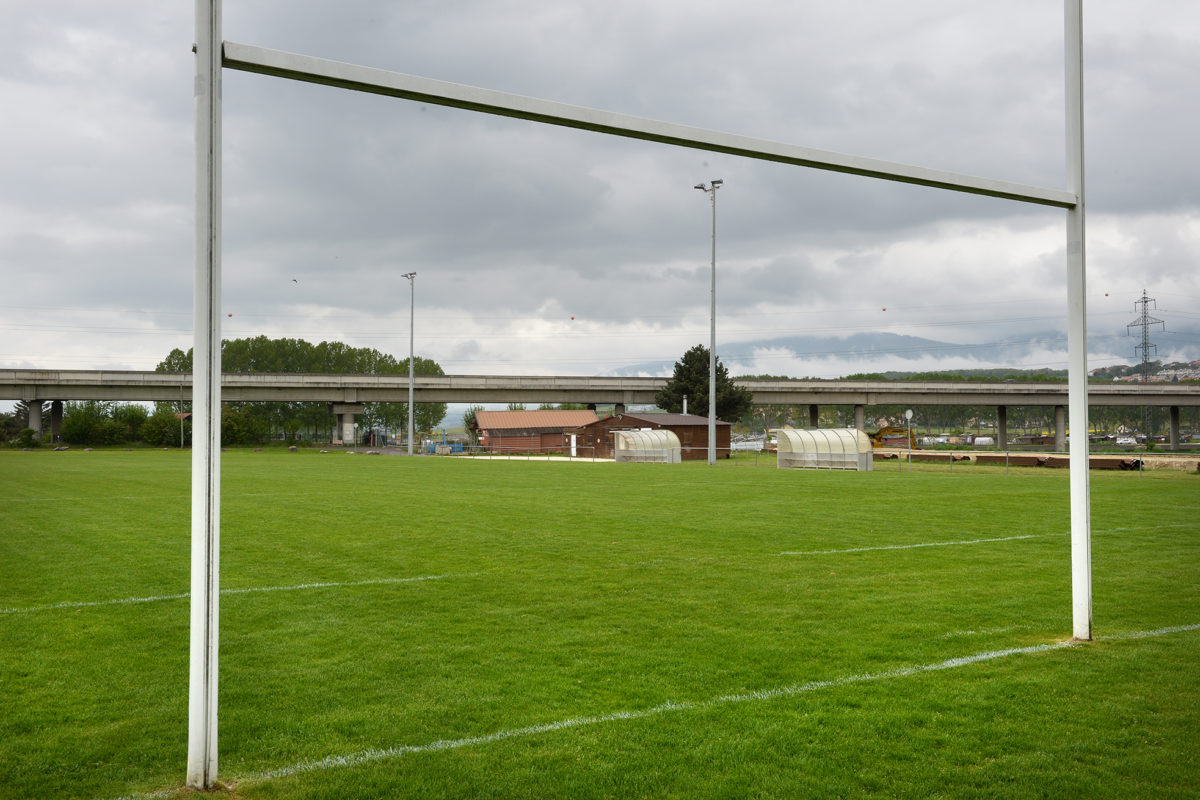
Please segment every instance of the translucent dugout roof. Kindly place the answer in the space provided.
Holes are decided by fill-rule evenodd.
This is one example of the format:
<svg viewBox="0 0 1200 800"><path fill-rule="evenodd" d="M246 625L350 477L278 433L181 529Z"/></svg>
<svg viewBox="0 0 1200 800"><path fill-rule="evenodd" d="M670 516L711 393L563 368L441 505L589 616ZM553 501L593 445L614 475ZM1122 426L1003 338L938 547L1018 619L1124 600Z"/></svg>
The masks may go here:
<svg viewBox="0 0 1200 800"><path fill-rule="evenodd" d="M774 431L777 437L777 450L781 453L841 453L858 454L871 452L872 448L871 441L865 432L852 428L831 428L829 429L779 429Z"/></svg>
<svg viewBox="0 0 1200 800"><path fill-rule="evenodd" d="M680 440L671 430L656 430L614 431L615 447L620 450L647 451L660 451L681 448Z"/></svg>

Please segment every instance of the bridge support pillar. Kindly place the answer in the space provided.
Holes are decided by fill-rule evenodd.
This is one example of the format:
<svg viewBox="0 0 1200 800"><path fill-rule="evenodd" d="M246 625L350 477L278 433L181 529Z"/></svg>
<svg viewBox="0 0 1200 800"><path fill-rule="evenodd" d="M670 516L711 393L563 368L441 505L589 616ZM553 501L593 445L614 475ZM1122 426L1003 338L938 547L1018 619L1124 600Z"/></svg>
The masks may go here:
<svg viewBox="0 0 1200 800"><path fill-rule="evenodd" d="M614 404L614 416L620 416L624 414L626 410L625 404L619 402Z"/></svg>
<svg viewBox="0 0 1200 800"><path fill-rule="evenodd" d="M42 415L42 407L40 399L28 401L28 427L34 431L34 438L41 440Z"/></svg>
<svg viewBox="0 0 1200 800"><path fill-rule="evenodd" d="M997 407L997 443L998 449L1003 451L1008 449L1007 426L1007 406L1001 405Z"/></svg>
<svg viewBox="0 0 1200 800"><path fill-rule="evenodd" d="M809 426L812 428L819 428L819 406L816 404L809 404Z"/></svg>
<svg viewBox="0 0 1200 800"><path fill-rule="evenodd" d="M861 405L854 405L854 420L855 428L860 431L865 430L865 406Z"/></svg>
<svg viewBox="0 0 1200 800"><path fill-rule="evenodd" d="M354 423L355 416L364 412L365 408L363 404L349 403L334 403L329 406L330 413L336 415L337 421L336 432L343 442L353 445L358 445L355 440Z"/></svg>
<svg viewBox="0 0 1200 800"><path fill-rule="evenodd" d="M1179 406L1172 406L1169 408L1170 420L1170 450L1179 450L1180 430L1180 410Z"/></svg>
<svg viewBox="0 0 1200 800"><path fill-rule="evenodd" d="M1066 448L1066 407L1062 406L1056 406L1054 410L1055 418L1055 452L1063 452Z"/></svg>
<svg viewBox="0 0 1200 800"><path fill-rule="evenodd" d="M56 400L51 402L51 441L56 442L60 441L60 434L63 415L63 401Z"/></svg>

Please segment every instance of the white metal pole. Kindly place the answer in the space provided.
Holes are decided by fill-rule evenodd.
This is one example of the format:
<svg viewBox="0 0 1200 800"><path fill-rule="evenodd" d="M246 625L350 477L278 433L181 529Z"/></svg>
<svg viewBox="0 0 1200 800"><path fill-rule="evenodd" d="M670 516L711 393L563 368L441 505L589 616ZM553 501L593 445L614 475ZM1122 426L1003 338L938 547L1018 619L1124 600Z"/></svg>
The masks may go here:
<svg viewBox="0 0 1200 800"><path fill-rule="evenodd" d="M1073 634L1076 639L1088 640L1092 638L1088 408L1087 394L1085 208L1082 27L1082 0L1064 0L1065 16L1066 120L1067 189L1076 195L1076 204L1067 210L1067 259L1069 418L1072 591L1073 605Z"/></svg>
<svg viewBox="0 0 1200 800"><path fill-rule="evenodd" d="M709 465L714 465L716 460L716 349L716 196L718 185L714 182L711 186L712 224L711 271L710 355L709 368L708 448L707 457Z"/></svg>
<svg viewBox="0 0 1200 800"><path fill-rule="evenodd" d="M712 206L711 284L710 297L711 301L710 324L709 393L708 432L707 456L709 465L714 465L716 460L716 308L716 191L723 183L723 179L712 179L707 187L702 182L694 187L709 194Z"/></svg>
<svg viewBox="0 0 1200 800"><path fill-rule="evenodd" d="M204 790L211 789L217 778L218 629L220 508L221 284L221 0L195 0L196 37L195 126L196 145L193 386L193 421L191 551L189 710L187 785Z"/></svg>
<svg viewBox="0 0 1200 800"><path fill-rule="evenodd" d="M408 415L408 441L407 452L410 456L414 454L415 411L414 398L414 356L415 306L415 281L416 271L403 275L410 280L410 347L409 370Z"/></svg>

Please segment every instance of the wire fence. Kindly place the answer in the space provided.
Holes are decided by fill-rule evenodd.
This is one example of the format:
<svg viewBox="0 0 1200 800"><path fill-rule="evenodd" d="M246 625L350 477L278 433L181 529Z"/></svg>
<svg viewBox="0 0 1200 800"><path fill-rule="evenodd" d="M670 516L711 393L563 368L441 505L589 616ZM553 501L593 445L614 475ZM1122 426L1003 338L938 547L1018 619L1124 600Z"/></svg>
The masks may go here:
<svg viewBox="0 0 1200 800"><path fill-rule="evenodd" d="M943 469L950 473L979 466L1002 468L1006 474L1013 468L1068 468L1070 459L1068 452L1047 451L980 449L919 449L886 448L873 450L874 470L888 470L894 463L896 471L926 471ZM452 447L440 446L423 450L425 454L505 460L547 461L614 462L611 450L585 446L570 448L528 448L463 444ZM1090 453L1089 466L1094 470L1139 471L1145 469L1168 468L1200 471L1200 453ZM772 450L737 447L717 448L717 463L740 468L778 468L777 454ZM706 461L707 447L681 447L683 461Z"/></svg>

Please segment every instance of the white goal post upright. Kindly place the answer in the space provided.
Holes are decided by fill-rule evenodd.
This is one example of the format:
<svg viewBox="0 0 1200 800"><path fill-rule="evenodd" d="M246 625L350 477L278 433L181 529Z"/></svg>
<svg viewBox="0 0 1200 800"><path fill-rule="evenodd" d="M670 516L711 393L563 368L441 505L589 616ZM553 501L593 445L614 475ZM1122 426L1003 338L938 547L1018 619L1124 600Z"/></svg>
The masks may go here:
<svg viewBox="0 0 1200 800"><path fill-rule="evenodd" d="M191 558L188 758L186 784L200 789L212 789L217 777L218 631L220 510L221 274L221 0L196 0L195 152L195 242L193 380L193 439L191 489Z"/></svg>
<svg viewBox="0 0 1200 800"><path fill-rule="evenodd" d="M1067 211L1067 272L1070 440L1070 495L1073 631L1075 639L1091 639L1090 503L1088 457L1082 65L1082 0L1065 0L1066 124L1067 189L1063 190L1030 186L820 150L713 131L223 41L221 37L221 0L196 0L196 233L193 397L191 639L187 785L211 789L217 778L217 620L219 591L220 431L221 352L220 311L221 71L223 67L608 134L744 157L1062 208Z"/></svg>
<svg viewBox="0 0 1200 800"><path fill-rule="evenodd" d="M1072 594L1073 602L1073 634L1076 639L1088 640L1092 639L1090 529L1089 440L1087 389L1088 372L1086 340L1086 260L1082 30L1082 0L1064 0L1065 15L1066 129L1066 170L1068 190L1076 196L1076 203L1067 210L1068 385L1070 476Z"/></svg>

